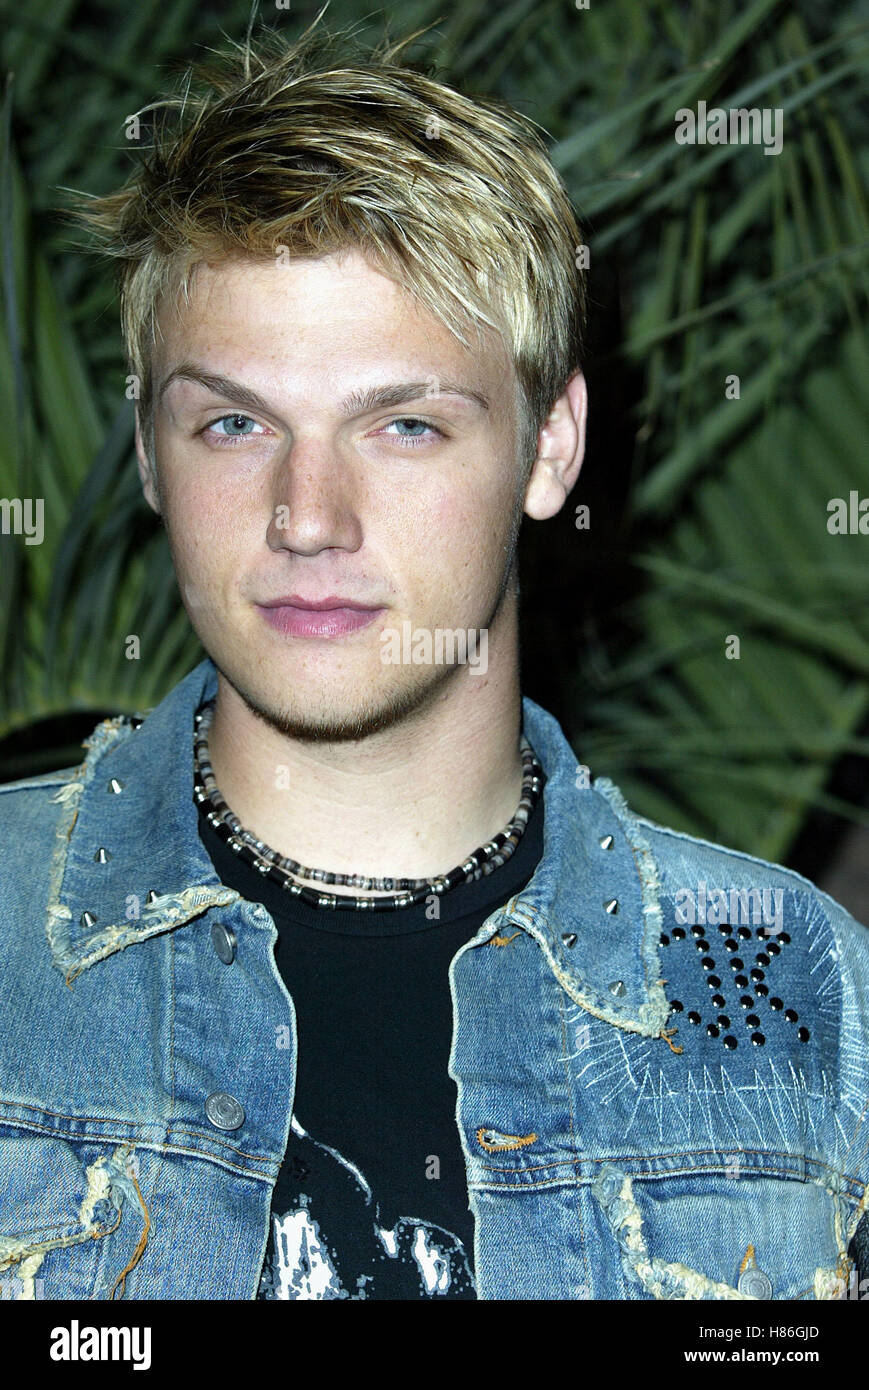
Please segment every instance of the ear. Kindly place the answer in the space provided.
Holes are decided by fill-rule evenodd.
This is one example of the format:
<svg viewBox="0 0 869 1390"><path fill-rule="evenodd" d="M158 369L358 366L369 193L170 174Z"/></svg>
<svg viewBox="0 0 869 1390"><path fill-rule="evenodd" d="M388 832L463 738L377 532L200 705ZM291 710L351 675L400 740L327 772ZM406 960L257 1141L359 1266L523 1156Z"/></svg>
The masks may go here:
<svg viewBox="0 0 869 1390"><path fill-rule="evenodd" d="M587 386L582 372L578 371L570 379L539 432L537 452L526 489L524 511L532 519L544 520L556 515L563 505L577 480L584 457L587 413Z"/></svg>
<svg viewBox="0 0 869 1390"><path fill-rule="evenodd" d="M148 503L157 515L161 514L156 483L155 469L151 464L145 448L139 410L137 406L135 417L135 445L138 462L138 470L145 498Z"/></svg>

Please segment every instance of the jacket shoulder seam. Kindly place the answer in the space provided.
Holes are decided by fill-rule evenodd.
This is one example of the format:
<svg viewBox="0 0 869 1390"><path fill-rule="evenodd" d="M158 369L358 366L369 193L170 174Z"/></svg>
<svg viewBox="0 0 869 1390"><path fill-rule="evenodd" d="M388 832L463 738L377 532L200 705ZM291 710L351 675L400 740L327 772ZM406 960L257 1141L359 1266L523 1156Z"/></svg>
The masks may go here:
<svg viewBox="0 0 869 1390"><path fill-rule="evenodd" d="M864 929L869 931L869 926L854 917L843 905L796 869L731 847L661 825L638 815L637 820L648 830L655 834L679 840L687 844L711 849L728 858L775 871L793 881L795 891L801 890L817 902L826 911L830 907Z"/></svg>
<svg viewBox="0 0 869 1390"><path fill-rule="evenodd" d="M0 794L4 795L21 791L49 788L66 784L74 776L81 764L76 764L57 771L28 778L23 778L0 784Z"/></svg>

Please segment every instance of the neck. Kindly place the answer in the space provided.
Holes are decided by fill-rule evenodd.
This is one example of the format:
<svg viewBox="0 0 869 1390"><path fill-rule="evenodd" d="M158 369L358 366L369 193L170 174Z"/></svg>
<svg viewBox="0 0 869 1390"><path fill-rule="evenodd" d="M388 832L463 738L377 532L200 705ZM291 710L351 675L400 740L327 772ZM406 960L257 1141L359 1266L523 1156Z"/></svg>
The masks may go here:
<svg viewBox="0 0 869 1390"><path fill-rule="evenodd" d="M256 715L221 672L208 748L217 786L242 825L275 850L306 865L346 874L415 878L434 877L452 868L504 827L516 811L523 781L519 747L521 708L515 607L509 602L490 631L487 674L476 677L467 666L457 667L429 704L388 728L354 742L316 743L288 738ZM280 788L275 787L277 767L287 768Z"/></svg>

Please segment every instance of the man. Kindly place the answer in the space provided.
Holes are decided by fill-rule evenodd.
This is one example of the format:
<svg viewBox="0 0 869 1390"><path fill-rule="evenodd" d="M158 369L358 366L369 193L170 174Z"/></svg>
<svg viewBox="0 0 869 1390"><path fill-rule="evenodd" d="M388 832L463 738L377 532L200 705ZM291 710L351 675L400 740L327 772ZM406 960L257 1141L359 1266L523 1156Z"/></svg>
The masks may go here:
<svg viewBox="0 0 869 1390"><path fill-rule="evenodd" d="M396 49L344 68L319 61L310 34L294 50L268 44L223 67L125 187L90 210L120 264L123 319L132 375L138 383L137 451L144 495L164 523L185 607L208 656L147 716L101 723L81 767L2 788L6 851L0 930L5 1038L0 1096L0 1276L20 1298L831 1299L852 1289L869 1194L869 941L864 928L798 874L639 820L607 780L589 781L554 719L519 692L516 545L522 515L545 521L563 506L583 463L587 397L579 358L584 289L574 254L581 237L567 198L531 124L493 102L474 101L400 64Z"/></svg>

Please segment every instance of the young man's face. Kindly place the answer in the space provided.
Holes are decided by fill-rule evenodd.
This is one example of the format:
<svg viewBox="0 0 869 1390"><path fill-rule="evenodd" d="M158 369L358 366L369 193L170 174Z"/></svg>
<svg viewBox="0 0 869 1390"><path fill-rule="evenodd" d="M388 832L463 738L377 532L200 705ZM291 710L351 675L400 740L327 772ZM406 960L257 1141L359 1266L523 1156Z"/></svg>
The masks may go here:
<svg viewBox="0 0 869 1390"><path fill-rule="evenodd" d="M524 501L515 373L498 337L490 335L485 353L468 351L412 298L353 251L317 260L291 260L286 266L243 259L199 268L182 314L164 313L154 361L156 491L139 454L146 497L163 516L185 607L206 651L250 706L287 733L303 737L359 737L419 707L452 679L486 684L471 666L384 662L384 630L489 629L490 652L514 595L515 540ZM399 401L364 397L388 387L405 393ZM333 611L311 611L302 605L325 601Z"/></svg>

